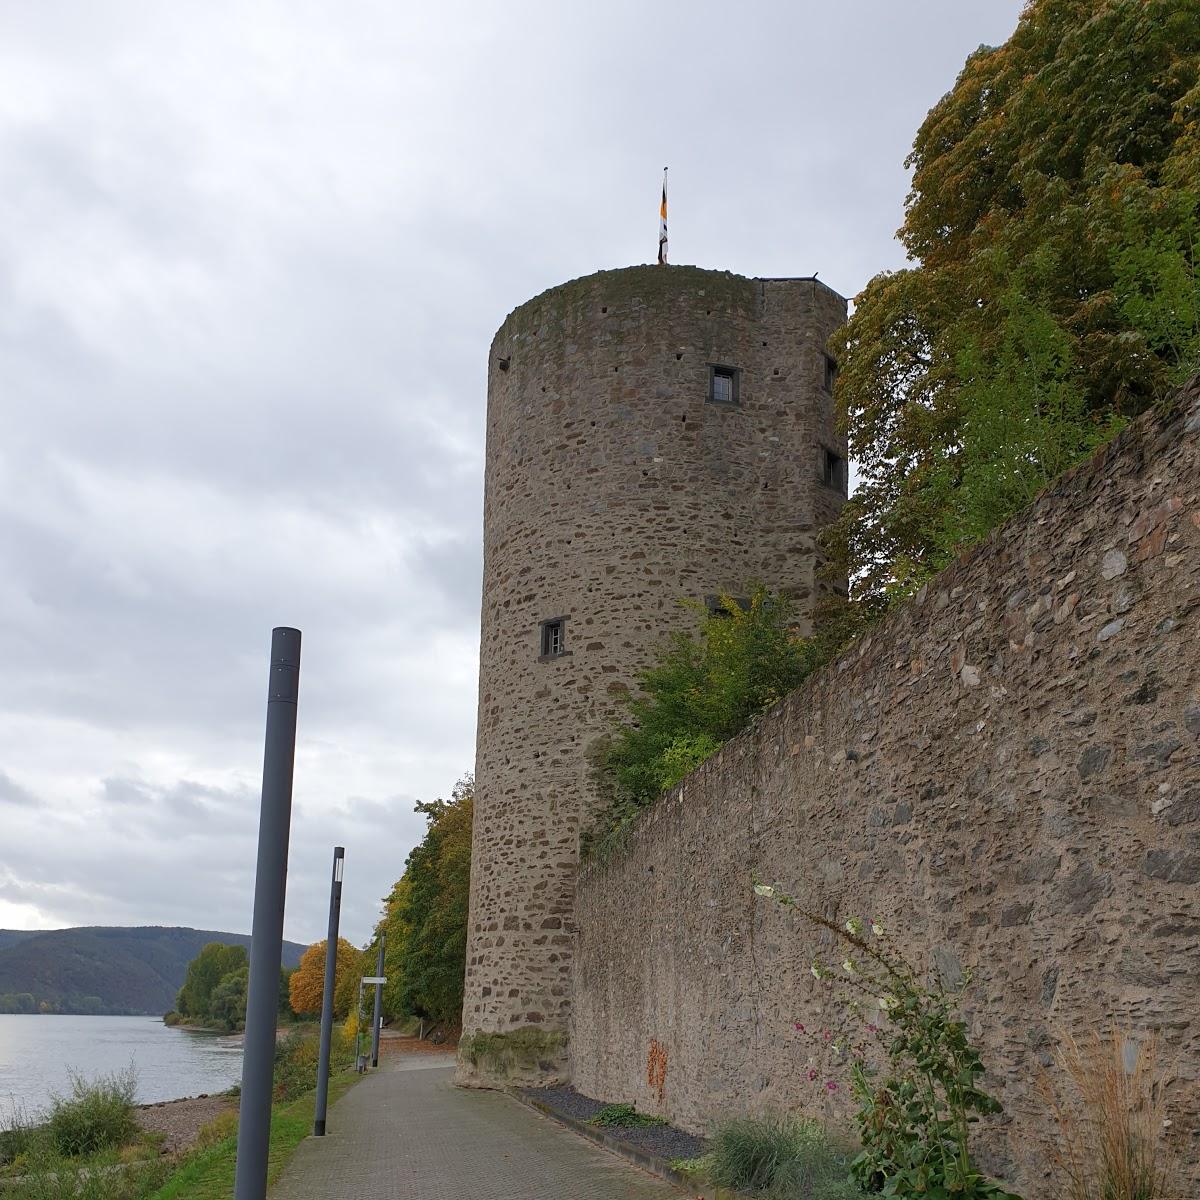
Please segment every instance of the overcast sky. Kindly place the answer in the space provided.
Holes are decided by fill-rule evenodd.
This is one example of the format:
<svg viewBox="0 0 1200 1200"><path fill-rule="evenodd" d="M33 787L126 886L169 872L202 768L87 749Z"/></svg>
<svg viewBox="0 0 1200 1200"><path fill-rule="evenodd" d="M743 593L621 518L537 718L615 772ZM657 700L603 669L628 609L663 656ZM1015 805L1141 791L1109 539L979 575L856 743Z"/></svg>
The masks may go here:
<svg viewBox="0 0 1200 1200"><path fill-rule="evenodd" d="M378 2L204 0L0 0L0 925L173 924L249 930L270 627L296 624L305 634L286 932L297 941L323 937L329 855L335 841L347 845L343 932L361 943L424 824L412 802L446 794L474 755L486 349L507 311L544 288L591 271L653 260L661 166L671 165L671 260L761 276L814 273L847 295L903 258L895 239L908 182L902 163L919 122L976 46L1005 41L1017 21L1019 0L847 0L843 3L613 0Z"/></svg>

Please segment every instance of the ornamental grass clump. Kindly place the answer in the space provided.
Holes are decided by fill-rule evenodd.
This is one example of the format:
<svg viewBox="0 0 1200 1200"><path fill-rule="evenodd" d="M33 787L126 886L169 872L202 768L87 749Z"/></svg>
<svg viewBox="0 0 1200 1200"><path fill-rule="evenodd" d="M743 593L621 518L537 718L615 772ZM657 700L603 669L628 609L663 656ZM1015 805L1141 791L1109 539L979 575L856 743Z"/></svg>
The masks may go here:
<svg viewBox="0 0 1200 1200"><path fill-rule="evenodd" d="M717 1127L705 1166L709 1178L718 1185L779 1200L842 1200L863 1195L849 1174L850 1150L836 1146L818 1124L789 1115L738 1118Z"/></svg>
<svg viewBox="0 0 1200 1200"><path fill-rule="evenodd" d="M1172 1124L1166 1115L1164 1082L1158 1066L1157 1039L1153 1036L1140 1045L1115 1028L1106 1037L1095 1031L1081 1044L1067 1034L1062 1040L1056 1057L1061 1079L1069 1084L1065 1091L1074 1093L1065 1103L1047 1076L1041 1077L1041 1089L1058 1124L1054 1166L1062 1200L1162 1200L1185 1193L1171 1186L1164 1135Z"/></svg>
<svg viewBox="0 0 1200 1200"><path fill-rule="evenodd" d="M885 929L878 921L852 917L842 923L805 909L777 886L757 883L754 890L835 936L844 951L832 963L815 957L810 967L814 978L827 983L842 999L843 1021L839 1028L812 1029L796 1021L795 1030L812 1041L824 1068L810 1067L807 1078L830 1094L842 1087L835 1075L843 1075L858 1106L855 1116L863 1149L850 1165L853 1177L865 1191L924 1200L1017 1200L1012 1193L976 1170L967 1144L970 1124L1001 1112L1001 1104L981 1088L984 1067L959 1014L962 993L971 980L968 970L955 990L925 984L914 967L887 943Z"/></svg>

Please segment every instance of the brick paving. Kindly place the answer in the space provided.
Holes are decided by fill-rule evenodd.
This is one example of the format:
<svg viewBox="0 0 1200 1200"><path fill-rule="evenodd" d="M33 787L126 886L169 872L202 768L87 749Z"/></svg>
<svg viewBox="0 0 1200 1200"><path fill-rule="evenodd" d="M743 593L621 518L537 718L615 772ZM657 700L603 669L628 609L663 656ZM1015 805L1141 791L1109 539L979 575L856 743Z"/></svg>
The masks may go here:
<svg viewBox="0 0 1200 1200"><path fill-rule="evenodd" d="M381 1060L381 1069L350 1090L329 1112L329 1133L323 1138L307 1138L270 1192L270 1200L678 1200L685 1193L573 1134L504 1094L453 1088L451 1067L430 1059L395 1056Z"/></svg>

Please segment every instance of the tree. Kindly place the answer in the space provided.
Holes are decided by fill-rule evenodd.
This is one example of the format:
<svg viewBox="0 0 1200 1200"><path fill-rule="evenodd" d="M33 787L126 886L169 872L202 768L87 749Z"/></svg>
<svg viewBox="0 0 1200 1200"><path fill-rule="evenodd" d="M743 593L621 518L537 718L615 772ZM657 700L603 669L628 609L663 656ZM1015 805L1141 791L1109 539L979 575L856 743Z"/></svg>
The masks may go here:
<svg viewBox="0 0 1200 1200"><path fill-rule="evenodd" d="M176 1009L181 1015L204 1021L212 1018L212 997L225 976L249 969L246 951L242 946L208 943L188 966L184 983L177 996Z"/></svg>
<svg viewBox="0 0 1200 1200"><path fill-rule="evenodd" d="M299 1015L319 1014L322 1007L327 940L323 940L308 947L289 981L289 998L292 1010ZM349 1011L356 993L358 979L359 951L344 938L338 938L335 964L335 996L334 1015L340 1018L345 1017Z"/></svg>
<svg viewBox="0 0 1200 1200"><path fill-rule="evenodd" d="M211 996L208 1015L210 1020L228 1030L236 1030L244 1027L245 1023L248 980L248 966L226 973L214 989Z"/></svg>
<svg viewBox="0 0 1200 1200"><path fill-rule="evenodd" d="M914 176L900 235L914 266L871 279L832 346L839 359L838 400L862 481L825 540L832 572L850 573L855 597L869 616L909 592L1024 503L1044 484L1200 367L1200 6L1169 0L1031 0L1006 45L978 49L918 131L908 162Z"/></svg>
<svg viewBox="0 0 1200 1200"><path fill-rule="evenodd" d="M384 973L388 981L383 987L383 1010L388 1019L393 1019L407 1013L403 1001L403 989L404 985L403 964L407 949L410 926L406 918L411 894L411 881L405 876L396 882L391 892L384 902L385 908L372 940L372 945L377 948L380 933L386 934Z"/></svg>
<svg viewBox="0 0 1200 1200"><path fill-rule="evenodd" d="M440 799L416 805L416 810L427 817L427 835L406 859L407 898L401 915L409 930L404 946L401 999L406 1011L435 1022L454 1023L461 1018L467 930L474 789L473 777L465 776L456 783L449 801Z"/></svg>
<svg viewBox="0 0 1200 1200"><path fill-rule="evenodd" d="M469 897L474 782L469 774L457 781L450 799L418 803L415 809L427 818L426 834L406 859L404 873L385 902L385 911L365 956L373 965L380 931L386 932L384 1007L390 1017L408 1013L436 1023L455 1024L461 1016Z"/></svg>

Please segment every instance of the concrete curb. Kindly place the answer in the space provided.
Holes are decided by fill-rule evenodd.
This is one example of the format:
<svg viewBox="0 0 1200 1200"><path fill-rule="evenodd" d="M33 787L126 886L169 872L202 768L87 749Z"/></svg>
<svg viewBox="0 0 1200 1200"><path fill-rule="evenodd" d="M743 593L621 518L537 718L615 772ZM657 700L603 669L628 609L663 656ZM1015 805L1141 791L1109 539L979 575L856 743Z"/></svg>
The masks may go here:
<svg viewBox="0 0 1200 1200"><path fill-rule="evenodd" d="M666 1160L632 1146L613 1134L580 1120L557 1112L547 1104L529 1098L516 1089L508 1089L507 1093L519 1102L613 1153L670 1182L702 1200L745 1200L742 1194L702 1182L691 1175L675 1168Z"/></svg>

